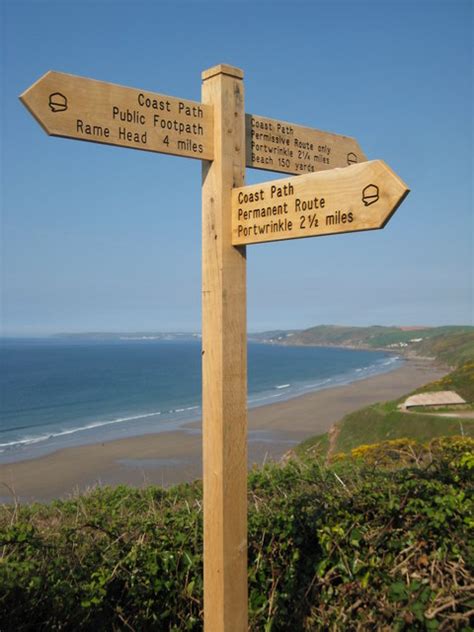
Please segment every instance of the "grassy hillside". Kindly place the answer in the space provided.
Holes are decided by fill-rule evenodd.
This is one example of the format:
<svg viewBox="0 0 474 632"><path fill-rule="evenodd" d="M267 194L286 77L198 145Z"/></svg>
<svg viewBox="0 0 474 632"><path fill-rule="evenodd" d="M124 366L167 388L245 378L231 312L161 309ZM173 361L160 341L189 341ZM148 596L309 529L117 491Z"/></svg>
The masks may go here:
<svg viewBox="0 0 474 632"><path fill-rule="evenodd" d="M415 392L431 392L449 390L454 390L467 402L474 403L474 361L468 361L438 381L430 383L420 388Z"/></svg>
<svg viewBox="0 0 474 632"><path fill-rule="evenodd" d="M384 404L377 404L347 416L338 424L339 430L333 449L333 453L343 452L347 453L360 445L377 443L382 441L395 439L408 438L425 443L436 437L451 436L463 434L474 438L474 420L441 417L422 413L402 413L396 409L396 402L389 402Z"/></svg>
<svg viewBox="0 0 474 632"><path fill-rule="evenodd" d="M474 438L474 419L454 418L448 418L422 413L403 413L396 409L396 402L381 403L360 410L346 416L337 423L332 442L328 433L312 437L301 443L295 450L298 455L311 454L321 457L332 456L342 453L349 454L355 449L362 445L368 445L390 440L403 439L408 439L426 443L435 438L463 435Z"/></svg>
<svg viewBox="0 0 474 632"><path fill-rule="evenodd" d="M419 343L417 347L417 352L422 355L431 355L435 357L446 364L453 366L458 366L465 363L474 361L474 327L471 331L444 333L428 338Z"/></svg>
<svg viewBox="0 0 474 632"><path fill-rule="evenodd" d="M418 630L469 631L468 619L474 600L473 553L468 534L474 523L473 502L468 490L474 476L473 441L457 439L434 442L428 448L416 447L416 461L400 458L393 446L376 448L385 455L383 466L375 469L362 453L357 461L343 460L328 468L316 460L292 461L283 466L268 465L251 473L249 484L249 541L248 548L250 631L255 632L281 632L393 630ZM100 489L68 501L44 505L0 507L0 625L2 632L48 632L55 630L102 632L129 630L166 632L202 631L202 487L196 483L165 490L155 487L139 490L125 487Z"/></svg>
<svg viewBox="0 0 474 632"><path fill-rule="evenodd" d="M346 346L358 348L373 348L402 349L414 351L421 355L433 355L450 364L454 355L461 362L474 353L474 327L466 326L453 326L410 329L377 326L367 327L353 327L326 325L321 325L301 331L277 332L268 332L259 336L261 340L284 344L334 346Z"/></svg>
<svg viewBox="0 0 474 632"><path fill-rule="evenodd" d="M421 410L407 413L399 410L398 406L410 393L400 399L371 405L347 415L332 428L331 439L328 434L313 437L300 444L296 451L300 455L308 452L325 456L330 452L331 456L341 452L348 453L359 446L395 439L407 438L422 442L427 442L436 437L464 434L474 438L474 419L469 419L460 415L453 417L445 417ZM419 388L415 392L454 390L470 404L467 408L473 411L474 395L474 360L463 364L441 379ZM457 361L459 349L449 351L452 361ZM456 415L457 409L450 412ZM463 344L460 349L465 349Z"/></svg>

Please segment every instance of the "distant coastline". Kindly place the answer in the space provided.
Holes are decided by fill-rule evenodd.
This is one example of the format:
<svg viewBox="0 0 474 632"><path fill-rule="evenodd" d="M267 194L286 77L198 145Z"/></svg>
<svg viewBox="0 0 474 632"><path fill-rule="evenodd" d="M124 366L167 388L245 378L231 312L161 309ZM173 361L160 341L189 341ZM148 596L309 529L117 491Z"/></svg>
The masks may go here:
<svg viewBox="0 0 474 632"><path fill-rule="evenodd" d="M368 326L318 325L305 329L271 330L262 332L248 333L248 341L266 344L276 344L296 346L314 346L368 350L403 352L418 352L418 347L424 347L432 339L442 336L474 332L474 327L467 325L443 326ZM104 332L66 332L53 334L48 338L62 340L95 340L99 341L142 340L201 340L201 333L197 331L191 332L172 331L164 332L158 331Z"/></svg>

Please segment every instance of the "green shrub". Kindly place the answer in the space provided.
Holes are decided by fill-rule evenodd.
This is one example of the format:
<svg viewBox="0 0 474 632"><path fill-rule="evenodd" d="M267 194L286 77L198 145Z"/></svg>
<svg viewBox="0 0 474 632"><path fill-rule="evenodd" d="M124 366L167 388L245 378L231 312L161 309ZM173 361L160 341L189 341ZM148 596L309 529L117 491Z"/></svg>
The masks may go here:
<svg viewBox="0 0 474 632"><path fill-rule="evenodd" d="M376 465L369 450L324 468L316 459L294 460L284 465L270 464L249 474L249 595L250 629L255 632L327 630L467 630L474 605L472 569L473 553L469 538L473 525L472 480L474 469L472 439L442 439L425 447L415 446L416 462L399 459L395 445L377 448L385 454L382 466ZM71 500L44 505L0 507L0 630L5 631L170 631L202 630L202 504L200 483L165 490L154 487L140 490L124 487L99 489Z"/></svg>

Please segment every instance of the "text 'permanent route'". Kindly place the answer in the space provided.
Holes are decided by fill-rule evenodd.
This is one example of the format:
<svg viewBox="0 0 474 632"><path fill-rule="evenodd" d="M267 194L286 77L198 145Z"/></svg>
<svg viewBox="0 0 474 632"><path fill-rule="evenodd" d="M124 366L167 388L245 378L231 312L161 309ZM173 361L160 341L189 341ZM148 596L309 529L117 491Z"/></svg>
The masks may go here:
<svg viewBox="0 0 474 632"><path fill-rule="evenodd" d="M232 245L242 245L288 239L383 228L409 191L404 182L382 161L376 160L316 174L310 174L232 189Z"/></svg>

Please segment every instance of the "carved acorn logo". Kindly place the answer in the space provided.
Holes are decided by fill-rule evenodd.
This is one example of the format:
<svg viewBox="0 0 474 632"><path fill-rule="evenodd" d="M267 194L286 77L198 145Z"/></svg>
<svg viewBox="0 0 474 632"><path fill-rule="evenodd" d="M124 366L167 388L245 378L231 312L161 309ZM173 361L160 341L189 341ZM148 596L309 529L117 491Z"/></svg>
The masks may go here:
<svg viewBox="0 0 474 632"><path fill-rule="evenodd" d="M60 112L64 111L68 109L68 104L67 97L61 93L56 92L49 95L49 105L50 109L54 112Z"/></svg>
<svg viewBox="0 0 474 632"><path fill-rule="evenodd" d="M369 184L363 189L362 194L362 200L365 206L368 206L378 201L379 197L379 190L378 186L373 184Z"/></svg>

